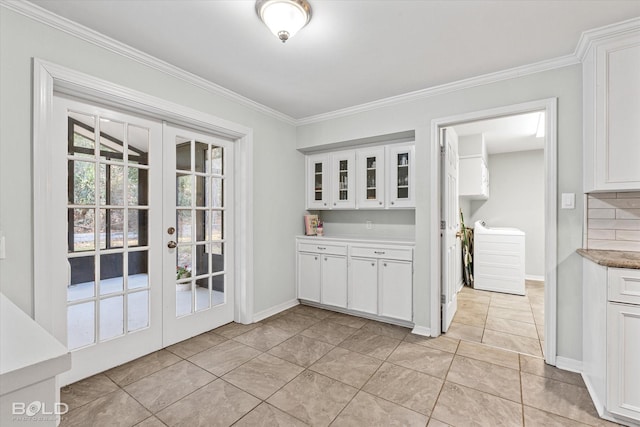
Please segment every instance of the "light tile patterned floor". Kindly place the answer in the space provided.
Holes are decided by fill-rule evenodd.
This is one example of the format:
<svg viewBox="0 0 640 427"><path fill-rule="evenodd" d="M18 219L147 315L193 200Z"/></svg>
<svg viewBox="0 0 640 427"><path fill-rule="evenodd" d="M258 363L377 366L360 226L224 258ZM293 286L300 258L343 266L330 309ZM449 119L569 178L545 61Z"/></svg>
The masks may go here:
<svg viewBox="0 0 640 427"><path fill-rule="evenodd" d="M522 296L477 290L465 287L458 293L458 309L446 336L485 344L539 357L543 357L544 343L544 282L526 280L526 295Z"/></svg>
<svg viewBox="0 0 640 427"><path fill-rule="evenodd" d="M304 426L465 426L476 425L499 426L564 426L609 425L598 418L580 376L545 365L541 358L503 350L483 344L442 336L434 339L412 335L408 329L305 306L299 306L254 325L229 324L124 365L66 387L62 391L62 400L71 407L60 426Z"/></svg>

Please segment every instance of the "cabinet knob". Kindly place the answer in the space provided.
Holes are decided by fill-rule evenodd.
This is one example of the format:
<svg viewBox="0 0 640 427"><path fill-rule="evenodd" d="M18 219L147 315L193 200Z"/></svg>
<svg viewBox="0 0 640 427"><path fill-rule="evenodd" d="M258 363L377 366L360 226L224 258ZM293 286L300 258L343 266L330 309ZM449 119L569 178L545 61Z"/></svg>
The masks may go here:
<svg viewBox="0 0 640 427"><path fill-rule="evenodd" d="M324 206L327 206L327 203L324 203Z"/></svg>
<svg viewBox="0 0 640 427"><path fill-rule="evenodd" d="M382 205L383 204L381 200L379 203L379 205Z"/></svg>
<svg viewBox="0 0 640 427"><path fill-rule="evenodd" d="M314 256L314 260L318 260L318 259L317 255L315 258Z"/></svg>
<svg viewBox="0 0 640 427"><path fill-rule="evenodd" d="M338 204L334 202L333 205L336 206Z"/></svg>
<svg viewBox="0 0 640 427"><path fill-rule="evenodd" d="M387 267L387 263L382 264L385 266L383 267Z"/></svg>
<svg viewBox="0 0 640 427"><path fill-rule="evenodd" d="M394 202L392 200L391 205L394 205Z"/></svg>
<svg viewBox="0 0 640 427"><path fill-rule="evenodd" d="M327 261L328 260L325 256L324 260Z"/></svg>
<svg viewBox="0 0 640 427"><path fill-rule="evenodd" d="M372 261L371 266L375 266L375 262L374 264Z"/></svg>

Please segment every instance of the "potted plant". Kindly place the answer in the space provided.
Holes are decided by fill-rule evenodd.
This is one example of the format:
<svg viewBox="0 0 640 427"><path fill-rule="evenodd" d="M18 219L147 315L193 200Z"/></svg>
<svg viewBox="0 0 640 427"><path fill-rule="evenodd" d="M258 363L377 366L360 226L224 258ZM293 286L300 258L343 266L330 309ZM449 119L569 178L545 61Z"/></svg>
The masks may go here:
<svg viewBox="0 0 640 427"><path fill-rule="evenodd" d="M176 279L179 280L189 278L191 277L191 270L186 266L177 266L176 271ZM177 283L176 286L177 291L186 291L191 290L191 281L181 283Z"/></svg>

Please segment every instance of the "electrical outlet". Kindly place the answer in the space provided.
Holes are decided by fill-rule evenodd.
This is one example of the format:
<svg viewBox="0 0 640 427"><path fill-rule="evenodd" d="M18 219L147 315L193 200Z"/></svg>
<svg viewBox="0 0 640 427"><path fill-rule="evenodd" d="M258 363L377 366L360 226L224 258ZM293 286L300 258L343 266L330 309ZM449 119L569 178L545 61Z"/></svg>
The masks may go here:
<svg viewBox="0 0 640 427"><path fill-rule="evenodd" d="M373 229L373 225L372 221L367 220L365 223L366 227L366 229Z"/></svg>

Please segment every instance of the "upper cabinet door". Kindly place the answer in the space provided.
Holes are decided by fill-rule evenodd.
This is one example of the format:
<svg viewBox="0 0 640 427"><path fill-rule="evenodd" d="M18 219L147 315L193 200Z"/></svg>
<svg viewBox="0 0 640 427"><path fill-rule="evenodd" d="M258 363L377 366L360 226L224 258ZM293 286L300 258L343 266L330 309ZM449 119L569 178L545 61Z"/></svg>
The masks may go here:
<svg viewBox="0 0 640 427"><path fill-rule="evenodd" d="M385 207L385 185L384 181L385 157L385 152L384 147L377 147L379 148L365 149L358 150L356 155L358 180L357 181L357 204L358 208L373 209Z"/></svg>
<svg viewBox="0 0 640 427"><path fill-rule="evenodd" d="M319 154L307 156L307 204L306 208L310 210L329 209L330 194L330 184L329 179L330 175L328 170L329 164L329 158L328 154Z"/></svg>
<svg viewBox="0 0 640 427"><path fill-rule="evenodd" d="M594 42L583 64L584 105L584 191L640 190L640 120L640 42L640 31L630 33Z"/></svg>
<svg viewBox="0 0 640 427"><path fill-rule="evenodd" d="M355 207L355 151L342 151L331 154L331 182L332 188L330 200L331 205L330 209L354 209Z"/></svg>
<svg viewBox="0 0 640 427"><path fill-rule="evenodd" d="M387 199L389 208L415 208L415 199L414 195L415 191L415 178L414 144L409 145L393 146L388 147L387 158L389 174L388 186L389 192Z"/></svg>

